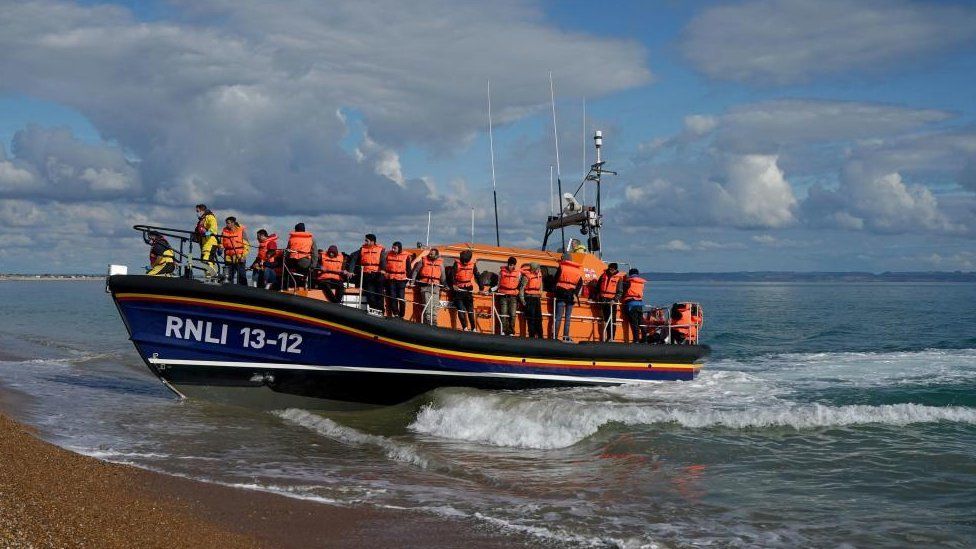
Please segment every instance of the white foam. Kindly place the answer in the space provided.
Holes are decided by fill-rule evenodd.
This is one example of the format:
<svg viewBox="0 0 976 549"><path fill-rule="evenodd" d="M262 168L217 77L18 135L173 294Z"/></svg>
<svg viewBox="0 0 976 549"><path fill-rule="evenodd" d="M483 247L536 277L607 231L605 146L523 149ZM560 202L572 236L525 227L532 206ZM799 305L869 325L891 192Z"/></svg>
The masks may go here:
<svg viewBox="0 0 976 549"><path fill-rule="evenodd" d="M76 453L106 461L116 461L120 458L164 459L174 457L169 454L150 452L142 452L120 451L109 449L95 449L69 446L68 449Z"/></svg>
<svg viewBox="0 0 976 549"><path fill-rule="evenodd" d="M424 407L410 426L413 431L445 438L518 448L551 449L568 447L596 433L602 426L615 422L629 425L671 423L690 428L722 427L739 429L780 427L800 430L804 429L877 423L898 426L945 421L976 424L976 409L964 407L936 407L912 404L830 406L816 403L796 403L772 398L763 406L728 407L722 401L702 402L698 406L638 404L565 398L558 393L532 395L531 399L517 395L492 393L464 394L452 393L440 396L437 402Z"/></svg>
<svg viewBox="0 0 976 549"><path fill-rule="evenodd" d="M420 455L414 446L396 442L383 436L368 434L346 426L341 425L330 419L309 412L304 410L291 408L273 413L279 417L296 425L310 429L326 437L348 444L373 446L382 449L390 459L415 465L425 468L431 467L430 461Z"/></svg>
<svg viewBox="0 0 976 549"><path fill-rule="evenodd" d="M914 384L950 384L965 380L972 380L976 370L976 349L928 349L920 351L890 352L854 352L790 353L758 357L746 360L719 360L705 367L755 372L767 380L811 386L840 386L869 387Z"/></svg>

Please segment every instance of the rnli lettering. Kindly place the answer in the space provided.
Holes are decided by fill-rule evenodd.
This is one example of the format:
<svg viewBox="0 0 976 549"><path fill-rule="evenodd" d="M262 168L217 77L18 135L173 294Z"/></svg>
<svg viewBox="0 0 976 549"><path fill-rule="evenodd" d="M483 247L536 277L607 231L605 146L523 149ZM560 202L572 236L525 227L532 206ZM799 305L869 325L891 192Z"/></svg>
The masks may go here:
<svg viewBox="0 0 976 549"><path fill-rule="evenodd" d="M228 345L228 335L229 329L227 324L213 322L173 316L166 316L165 337L224 345ZM302 335L288 332L268 333L264 329L245 327L240 330L242 348L261 349L267 348L276 349L283 353L301 354Z"/></svg>
<svg viewBox="0 0 976 549"><path fill-rule="evenodd" d="M227 324L220 324L217 329L212 322L208 321L188 319L184 319L179 317L167 316L165 336L189 340L194 340L208 343L223 344L227 344L228 328ZM215 334L215 330L219 330L219 337Z"/></svg>

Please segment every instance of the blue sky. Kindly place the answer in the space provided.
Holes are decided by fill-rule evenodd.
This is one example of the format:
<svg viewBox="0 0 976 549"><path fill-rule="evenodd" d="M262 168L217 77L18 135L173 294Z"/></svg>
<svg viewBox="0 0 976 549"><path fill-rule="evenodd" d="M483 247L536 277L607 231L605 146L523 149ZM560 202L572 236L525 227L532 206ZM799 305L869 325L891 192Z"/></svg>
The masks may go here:
<svg viewBox="0 0 976 549"><path fill-rule="evenodd" d="M574 189L582 172L583 104L586 100L587 134L601 128L606 136L605 159L621 174L605 186L607 257L662 271L791 270L975 270L976 220L976 6L964 2L751 0L732 2L481 2L360 3L247 1L77 2L0 2L7 16L0 23L0 177L0 271L100 272L108 261L142 265L145 250L128 226L141 221L190 227L196 201L280 233L303 220L324 240L351 249L367 230L389 241L423 239L428 208L434 212L434 241L468 240L471 208L476 210L476 240L492 240L491 183L485 120L485 80L491 79L503 242L537 247L550 200L548 174L554 158L547 72L555 78L563 181Z"/></svg>

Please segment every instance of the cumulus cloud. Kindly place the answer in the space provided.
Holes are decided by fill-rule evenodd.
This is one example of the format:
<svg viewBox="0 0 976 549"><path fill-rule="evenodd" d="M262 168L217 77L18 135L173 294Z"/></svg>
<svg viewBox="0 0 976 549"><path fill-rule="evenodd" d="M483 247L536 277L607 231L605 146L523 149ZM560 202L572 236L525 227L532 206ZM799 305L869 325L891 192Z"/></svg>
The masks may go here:
<svg viewBox="0 0 976 549"><path fill-rule="evenodd" d="M902 0L822 0L815 2L800 0L754 0L706 9L694 18L685 30L682 47L686 56L709 77L752 83L786 84L805 81L817 76L860 69L873 70L961 44L976 38L976 8Z"/></svg>
<svg viewBox="0 0 976 549"><path fill-rule="evenodd" d="M797 202L790 185L777 165L777 157L773 155L744 155L730 158L727 163L727 177L724 183L716 184L715 215L718 219L724 219L730 226L747 227L776 228L787 226L795 220L793 212Z"/></svg>
<svg viewBox="0 0 976 549"><path fill-rule="evenodd" d="M964 227L950 222L940 209L937 199L929 189L922 185L905 183L899 173L877 173L862 165L854 163L845 168L839 187L832 189L817 184L810 189L809 197L804 204L804 212L814 221L840 228L853 230L868 229L878 232L897 233L924 231L955 232L962 231Z"/></svg>
<svg viewBox="0 0 976 549"><path fill-rule="evenodd" d="M859 102L790 99L739 105L719 115L694 115L686 118L684 129L676 135L645 146L635 158L642 169L657 176L646 184L627 187L624 209L635 208L659 213L645 217L663 225L687 224L687 220L741 228L769 229L801 225L883 233L927 232L958 233L972 229L973 209L962 206L947 208L924 182L975 190L970 178L976 156L976 133L967 128L939 128L956 115L943 111ZM815 178L805 195L795 192L789 178ZM953 206L972 202L954 199ZM762 245L783 245L772 240ZM636 214L630 222L639 222Z"/></svg>
<svg viewBox="0 0 976 549"><path fill-rule="evenodd" d="M343 219L357 229L395 229L431 210L441 217L468 214L467 205L437 192L437 182L422 173L407 173L400 159L404 149L456 152L484 129L484 79L492 78L496 120L503 125L535 112L548 100L547 70L553 71L561 95L596 97L649 82L645 48L636 42L565 31L545 21L541 8L534 0L506 0L501 3L435 0L416 2L227 2L220 0L172 2L163 19L139 22L128 9L117 5L37 0L3 4L0 31L0 91L62 104L83 114L106 141L102 144L83 144L63 130L24 129L9 158L0 158L0 199L94 206L93 201L123 200L114 207L148 213L154 204L185 211L186 205L205 201L224 211L289 219ZM349 123L339 112L361 114L362 136L351 143Z"/></svg>
<svg viewBox="0 0 976 549"><path fill-rule="evenodd" d="M0 197L55 198L66 200L114 199L138 196L141 190L141 179L135 164L127 159L118 147L88 144L75 138L69 130L61 128L48 129L33 125L14 134L12 150L13 159L0 161Z"/></svg>
<svg viewBox="0 0 976 549"><path fill-rule="evenodd" d="M646 225L701 226L718 226L742 228L778 228L788 226L795 221L794 211L797 201L791 186L778 166L776 155L725 155L710 160L711 166L683 167L674 171L675 179L656 178L645 184L633 183L625 187L625 202L615 207L614 214L623 216L628 224ZM702 171L701 167L708 167L709 172Z"/></svg>
<svg viewBox="0 0 976 549"><path fill-rule="evenodd" d="M641 148L645 155L652 155L664 149L687 147L704 141L725 151L741 154L787 154L792 149L805 145L838 143L846 147L853 141L878 140L883 143L884 139L953 119L957 115L946 111L931 109L921 109L878 103L814 99L778 99L733 106L724 113L717 115L694 114L686 117L683 131L673 137L646 144Z"/></svg>
<svg viewBox="0 0 976 549"><path fill-rule="evenodd" d="M207 197L224 200L229 207L282 213L423 211L441 206L432 200L426 184L411 183L399 164L397 146L456 146L483 128L483 78L496 81L499 122L523 116L545 100L544 74L553 68L564 94L596 96L642 83L649 79L644 50L634 43L563 32L547 26L532 3L511 2L507 9L476 3L380 3L306 2L284 5L274 2L232 3L213 1L174 4L179 19L149 23L136 21L126 9L45 0L6 6L0 29L0 90L22 93L70 105L86 115L105 136L118 142L138 158L146 195L170 201ZM367 162L337 145L348 129L336 112L344 108L362 112L369 134L359 147ZM121 181L97 170L81 175L109 188ZM592 67L585 75L576 70L581 64ZM267 196L272 185L281 198ZM538 82L526 82L526 75L537 75Z"/></svg>

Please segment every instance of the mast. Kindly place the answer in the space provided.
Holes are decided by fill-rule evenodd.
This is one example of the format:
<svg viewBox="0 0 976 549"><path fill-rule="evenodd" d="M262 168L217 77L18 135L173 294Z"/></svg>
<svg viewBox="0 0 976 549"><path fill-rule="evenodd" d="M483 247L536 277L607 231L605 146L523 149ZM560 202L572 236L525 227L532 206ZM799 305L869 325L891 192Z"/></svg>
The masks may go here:
<svg viewBox="0 0 976 549"><path fill-rule="evenodd" d="M491 170L495 220L496 236L496 246L500 246L500 238L498 212L497 197L493 143L491 111L490 78L487 81L488 126L491 161Z"/></svg>
<svg viewBox="0 0 976 549"><path fill-rule="evenodd" d="M554 85L551 71L549 71L549 78L551 97L551 102L553 125L556 165L556 172L559 197L557 203L559 207L559 214L560 222L562 222L564 208L562 204L563 195L562 197L561 174L558 138L558 134L554 96ZM562 244L562 251L565 252L566 245L564 225L560 227Z"/></svg>
<svg viewBox="0 0 976 549"><path fill-rule="evenodd" d="M587 250L602 258L601 230L602 226L602 178L604 174L617 175L615 171L605 170L602 158L603 135L601 130L596 130L593 135L594 145L596 150L595 157L596 162L590 166L587 173L574 193L566 193L565 197L561 196L559 215L550 214L546 224L546 230L541 248L545 250L549 239L553 232L558 229L564 232L566 226L577 226L582 234L587 236ZM591 181L596 183L595 206L587 206L576 201L575 197L585 188L586 183ZM567 204L561 203L564 198ZM565 250L565 237L563 241Z"/></svg>

